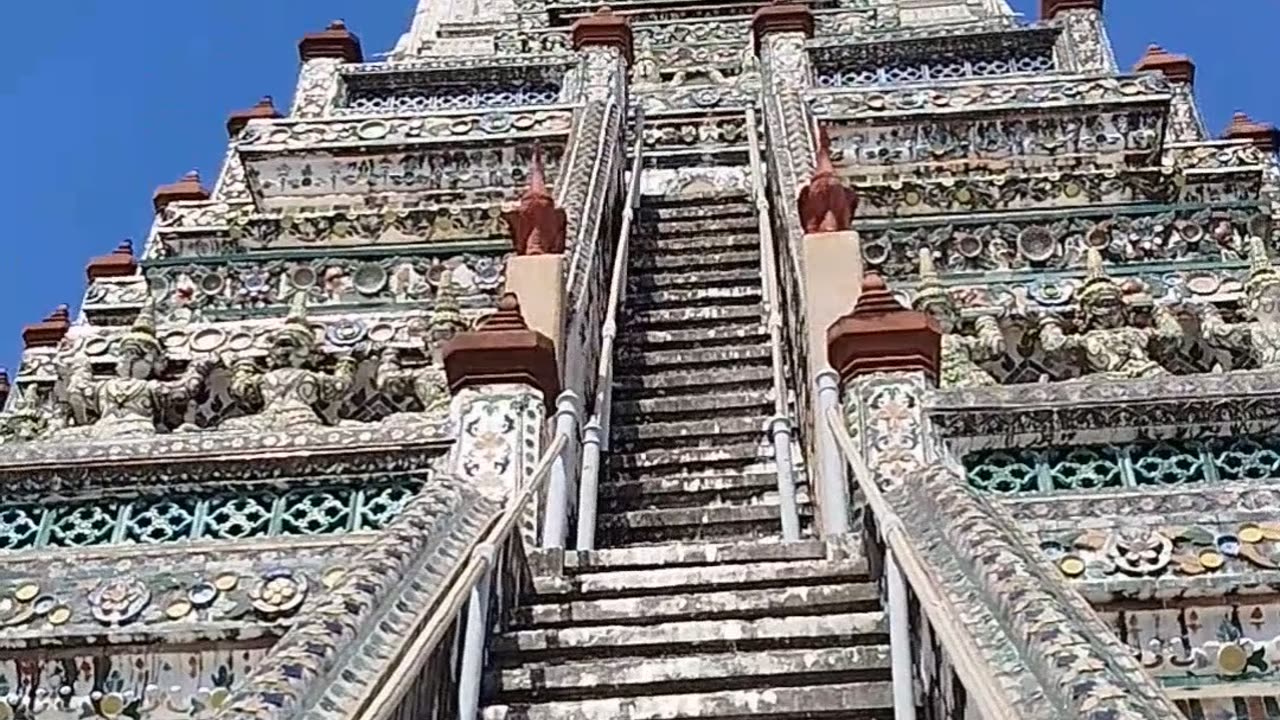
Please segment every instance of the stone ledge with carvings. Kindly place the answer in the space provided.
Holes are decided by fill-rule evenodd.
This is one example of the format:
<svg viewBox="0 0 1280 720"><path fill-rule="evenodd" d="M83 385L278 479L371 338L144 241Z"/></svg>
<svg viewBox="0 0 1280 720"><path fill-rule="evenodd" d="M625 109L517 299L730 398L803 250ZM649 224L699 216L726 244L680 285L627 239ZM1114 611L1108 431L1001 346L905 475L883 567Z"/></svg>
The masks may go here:
<svg viewBox="0 0 1280 720"><path fill-rule="evenodd" d="M1145 74L1126 76L1084 76L1066 77L1054 75L976 81L970 80L921 88L866 88L818 89L807 91L806 96L814 115L835 120L882 121L898 124L919 116L940 116L1006 112L1033 109L1038 113L1056 110L1071 112L1094 112L1102 108L1130 108L1143 105L1167 115L1172 96L1172 88L1162 75Z"/></svg>
<svg viewBox="0 0 1280 720"><path fill-rule="evenodd" d="M1052 383L1033 383L938 390L929 395L926 406L936 428L958 452L982 449L1028 446L1122 442L1132 437L1163 438L1184 436L1193 429L1210 435L1219 432L1268 432L1280 427L1280 369L1262 369L1178 376L1172 375L1127 380L1088 378Z"/></svg>
<svg viewBox="0 0 1280 720"><path fill-rule="evenodd" d="M571 126L575 105L561 104L525 110L504 110L500 109L439 111L395 117L379 115L365 118L289 119L251 122L232 144L246 161L257 156L274 153L377 148L398 148L445 143L449 144L530 137L566 136Z"/></svg>
<svg viewBox="0 0 1280 720"><path fill-rule="evenodd" d="M861 63L871 61L888 64L904 56L941 55L949 53L970 54L984 50L983 41L996 43L1003 49L1035 52L1052 49L1060 32L1059 28L1041 25L1017 26L1004 18L979 22L919 27L886 28L874 33L858 34L856 42L850 42L849 32L837 30L838 22L833 18L825 21L833 26L828 34L822 14L815 14L816 26L815 37L806 43L815 67L821 72L840 69L846 63ZM864 25L859 30L871 29ZM867 17L865 13L854 17Z"/></svg>
<svg viewBox="0 0 1280 720"><path fill-rule="evenodd" d="M572 66L573 60L562 55L525 54L519 57L492 55L463 56L449 55L343 65L339 70L340 76L366 78L371 77L409 75L420 73L438 74L456 70L468 70L478 72L490 71L501 75L506 71L518 71L522 74L531 68L540 68L548 70L566 69ZM447 78L456 81L456 76Z"/></svg>

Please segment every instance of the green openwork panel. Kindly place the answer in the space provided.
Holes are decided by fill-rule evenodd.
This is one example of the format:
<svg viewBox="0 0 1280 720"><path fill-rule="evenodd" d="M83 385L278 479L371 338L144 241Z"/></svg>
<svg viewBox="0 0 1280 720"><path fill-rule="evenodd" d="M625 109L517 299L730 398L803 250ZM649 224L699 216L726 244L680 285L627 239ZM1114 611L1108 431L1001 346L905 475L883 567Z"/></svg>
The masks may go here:
<svg viewBox="0 0 1280 720"><path fill-rule="evenodd" d="M275 536L325 535L382 529L396 517L423 485L421 478L402 478L363 485L332 486L289 491L272 488L251 488L214 495L201 494L142 497L131 500L56 503L42 506L24 505L0 507L0 550L19 550L44 547L83 547L113 544L158 544L197 540L238 540Z"/></svg>
<svg viewBox="0 0 1280 720"><path fill-rule="evenodd" d="M970 484L977 489L1000 494L1027 493L1073 492L1125 487L1159 487L1232 480L1280 478L1280 438L1255 437L1204 441L1188 440L1150 441L1119 445L1100 445L981 451L969 454L964 460Z"/></svg>

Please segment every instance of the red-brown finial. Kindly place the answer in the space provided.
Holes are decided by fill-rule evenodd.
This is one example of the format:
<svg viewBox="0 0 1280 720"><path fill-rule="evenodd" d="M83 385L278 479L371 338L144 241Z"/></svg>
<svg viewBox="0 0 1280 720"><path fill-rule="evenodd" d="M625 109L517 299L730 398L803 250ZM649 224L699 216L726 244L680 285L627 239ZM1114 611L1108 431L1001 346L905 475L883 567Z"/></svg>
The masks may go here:
<svg viewBox="0 0 1280 720"><path fill-rule="evenodd" d="M1052 20L1063 11L1081 9L1102 12L1105 0L1041 0L1040 7L1040 19L1045 20Z"/></svg>
<svg viewBox="0 0 1280 720"><path fill-rule="evenodd" d="M22 336L25 348L50 347L56 347L62 341L70 327L69 307L65 304L57 306L44 320L37 323L26 325L22 332Z"/></svg>
<svg viewBox="0 0 1280 720"><path fill-rule="evenodd" d="M633 61L633 35L628 18L615 13L607 6L603 6L591 15L581 18L574 23L571 29L571 45L575 50L592 46L607 46L618 47L625 61L629 66Z"/></svg>
<svg viewBox="0 0 1280 720"><path fill-rule="evenodd" d="M1280 133L1273 124L1255 121L1243 112L1238 111L1234 114L1230 124L1223 133L1223 138L1231 140L1248 140L1265 153L1274 153L1280 145Z"/></svg>
<svg viewBox="0 0 1280 720"><path fill-rule="evenodd" d="M1196 67L1189 57L1170 53L1158 45L1152 44L1134 67L1134 72L1160 72L1171 82L1193 84Z"/></svg>
<svg viewBox="0 0 1280 720"><path fill-rule="evenodd" d="M302 62L320 58L335 58L347 63L358 63L363 62L362 48L358 37L349 30L341 20L333 20L324 31L307 33L299 43L299 54Z"/></svg>
<svg viewBox="0 0 1280 720"><path fill-rule="evenodd" d="M132 241L126 238L110 253L92 258L86 266L87 279L91 282L97 279L112 277L125 277L135 275L137 268L137 262L134 255Z"/></svg>
<svg viewBox="0 0 1280 720"><path fill-rule="evenodd" d="M860 295L853 309L833 323L827 330L828 360L844 381L862 375L877 372L924 372L937 382L940 364L941 332L936 320L926 313L905 308L889 291L884 281L878 274L871 273L864 276Z"/></svg>
<svg viewBox="0 0 1280 720"><path fill-rule="evenodd" d="M548 408L552 407L561 389L554 343L545 335L529 329L523 317L517 294L508 292L500 299L497 311L478 326L476 330L456 334L443 346L441 354L450 388L454 392L466 386L511 383L529 385L541 390Z"/></svg>
<svg viewBox="0 0 1280 720"><path fill-rule="evenodd" d="M542 160L540 144L535 144L531 163L528 186L521 196L517 208L503 213L511 233L517 255L534 255L563 253L565 245L567 218L563 209L556 207L554 199L547 190Z"/></svg>
<svg viewBox="0 0 1280 720"><path fill-rule="evenodd" d="M769 4L759 8L753 15L751 27L757 49L764 47L764 39L768 34L793 32L802 34L806 37L813 37L815 25L814 17L808 6L804 3L775 0Z"/></svg>
<svg viewBox="0 0 1280 720"><path fill-rule="evenodd" d="M820 129L818 135L818 146L814 172L808 184L799 192L798 207L802 225L806 233L848 231L859 202L857 194L840 183L830 156L830 141L825 129Z"/></svg>
<svg viewBox="0 0 1280 720"><path fill-rule="evenodd" d="M0 367L0 409L3 409L11 390L11 384L7 369L8 368Z"/></svg>
<svg viewBox="0 0 1280 720"><path fill-rule="evenodd" d="M207 201L210 197L210 193L201 184L199 172L194 170L185 174L179 181L159 187L153 195L153 205L157 213L170 203L180 201Z"/></svg>
<svg viewBox="0 0 1280 720"><path fill-rule="evenodd" d="M265 96L250 108L234 111L229 117L226 125L229 136L233 139L254 119L280 119L281 115L274 106L272 96Z"/></svg>

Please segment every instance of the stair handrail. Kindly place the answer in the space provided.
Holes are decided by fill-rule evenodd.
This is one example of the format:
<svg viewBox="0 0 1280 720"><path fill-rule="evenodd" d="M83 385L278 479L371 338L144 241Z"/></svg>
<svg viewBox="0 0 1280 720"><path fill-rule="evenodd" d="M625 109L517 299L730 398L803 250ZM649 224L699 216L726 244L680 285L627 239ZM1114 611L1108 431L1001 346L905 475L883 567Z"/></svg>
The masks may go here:
<svg viewBox="0 0 1280 720"><path fill-rule="evenodd" d="M635 137L633 143L633 156L612 270L609 293L602 327L593 412L584 426L582 460L579 477L578 521L575 547L580 551L594 548L601 452L609 448L614 362L614 349L617 333L617 318L625 298L631 231L640 201L642 165L644 111L637 109L635 119Z"/></svg>
<svg viewBox="0 0 1280 720"><path fill-rule="evenodd" d="M474 720L477 716L487 630L492 625L488 598L489 574L502 547L513 540L523 541L516 533L520 521L527 516L535 499L546 491L554 462L566 448L568 440L564 435L554 434L550 443L536 464L526 485L507 502L502 512L488 524L460 570L445 580L445 591L402 656L404 660L390 682L382 686L358 717L362 720L390 720L399 704L425 667L436 647L457 620L464 624L463 655L458 675L458 719Z"/></svg>
<svg viewBox="0 0 1280 720"><path fill-rule="evenodd" d="M891 506L872 476L836 408L827 407L822 420L829 426L839 451L852 470L852 474L864 497L886 547L885 567L888 572L900 571L916 596L922 611L929 619L931 627L950 657L952 667L961 680L969 697L978 705L980 716L992 720L1018 720L1019 714L998 689L999 681L990 670L990 665L970 636L956 622L962 616L949 604L937 582L936 575L928 569L905 529L901 518ZM895 667L895 684L900 671Z"/></svg>
<svg viewBox="0 0 1280 720"><path fill-rule="evenodd" d="M760 255L760 271L770 348L774 397L774 416L767 422L766 431L774 445L774 459L777 470L781 520L784 541L796 541L801 538L791 455L791 422L788 410L783 345L783 324L779 289L775 263L775 249L768 198L765 188L755 109L749 106L746 110L746 130L751 179L757 218Z"/></svg>

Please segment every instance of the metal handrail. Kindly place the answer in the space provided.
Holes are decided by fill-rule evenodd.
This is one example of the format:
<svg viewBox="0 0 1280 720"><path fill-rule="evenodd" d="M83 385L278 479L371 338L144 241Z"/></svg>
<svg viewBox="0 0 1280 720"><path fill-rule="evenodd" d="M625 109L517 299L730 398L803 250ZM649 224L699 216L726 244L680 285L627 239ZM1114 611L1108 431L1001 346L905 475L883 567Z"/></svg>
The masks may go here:
<svg viewBox="0 0 1280 720"><path fill-rule="evenodd" d="M440 602L432 608L422 610L430 613L403 656L404 664L400 665L393 681L383 686L359 716L365 720L388 720L393 714L399 702L422 671L434 649L461 614L468 601L477 602L477 592L494 562L498 548L510 540L534 499L546 489L554 461L566 449L567 437L557 434L539 460L527 484L506 506L503 512L488 525L460 572L446 582L447 589ZM487 628L487 601L479 611ZM464 652L483 652L483 647L464 648ZM469 717L474 717L474 707Z"/></svg>
<svg viewBox="0 0 1280 720"><path fill-rule="evenodd" d="M618 327L617 318L625 298L632 224L639 205L642 169L643 133L643 112L638 109L635 120L636 132L633 148L633 157L612 271L609 292L602 329L593 411L584 428L582 463L579 481L578 523L576 548L580 550L592 549L594 545L601 449L607 449L610 435L614 350Z"/></svg>
<svg viewBox="0 0 1280 720"><path fill-rule="evenodd" d="M858 487L862 492L889 551L886 566L895 562L915 594L935 633L951 658L951 666L960 678L968 694L978 705L982 717L994 720L1019 720L1017 711L998 690L999 681L989 670L989 665L970 636L962 628L961 615L952 607L937 583L935 574L927 567L905 529L900 516L892 508L872 476L837 410L828 407L824 419L836 441L836 446L851 468Z"/></svg>
<svg viewBox="0 0 1280 720"><path fill-rule="evenodd" d="M782 527L784 540L791 541L799 540L800 532L791 457L791 423L788 416L783 345L783 325L780 296L775 261L775 250L768 199L764 184L755 108L746 108L746 126L751 180L753 186L760 245L760 270L770 347L774 396L774 417L770 419L767 429L775 449L774 461L777 469Z"/></svg>

